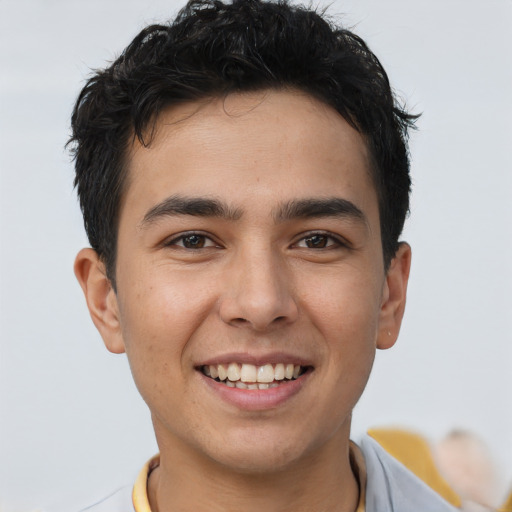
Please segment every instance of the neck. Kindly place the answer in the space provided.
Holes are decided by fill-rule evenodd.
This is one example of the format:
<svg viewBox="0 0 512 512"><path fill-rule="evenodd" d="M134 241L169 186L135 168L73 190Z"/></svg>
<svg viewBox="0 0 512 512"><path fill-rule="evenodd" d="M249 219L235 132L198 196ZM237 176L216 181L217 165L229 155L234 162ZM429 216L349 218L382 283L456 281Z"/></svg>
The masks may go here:
<svg viewBox="0 0 512 512"><path fill-rule="evenodd" d="M313 510L329 512L352 512L356 510L359 496L358 484L350 466L348 433L340 432L319 448L279 470L260 472L241 471L220 464L178 443L159 440L160 453L160 466L152 472L148 484L148 493L152 512L189 512L200 510L208 510L212 512L243 510L247 512L309 512Z"/></svg>

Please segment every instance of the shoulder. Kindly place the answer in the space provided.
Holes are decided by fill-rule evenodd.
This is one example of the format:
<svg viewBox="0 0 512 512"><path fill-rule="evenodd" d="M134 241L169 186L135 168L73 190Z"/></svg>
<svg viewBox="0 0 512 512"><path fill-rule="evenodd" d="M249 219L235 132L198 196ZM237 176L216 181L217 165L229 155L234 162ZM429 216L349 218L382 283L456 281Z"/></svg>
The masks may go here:
<svg viewBox="0 0 512 512"><path fill-rule="evenodd" d="M403 464L390 455L380 444L369 436L365 436L362 440L360 446L365 459L367 479L366 484L366 512L409 512L413 510L420 510L424 512L454 512L456 508L430 487Z"/></svg>
<svg viewBox="0 0 512 512"><path fill-rule="evenodd" d="M120 489L91 505L78 511L81 512L134 512L134 508L132 500L132 489L129 485Z"/></svg>

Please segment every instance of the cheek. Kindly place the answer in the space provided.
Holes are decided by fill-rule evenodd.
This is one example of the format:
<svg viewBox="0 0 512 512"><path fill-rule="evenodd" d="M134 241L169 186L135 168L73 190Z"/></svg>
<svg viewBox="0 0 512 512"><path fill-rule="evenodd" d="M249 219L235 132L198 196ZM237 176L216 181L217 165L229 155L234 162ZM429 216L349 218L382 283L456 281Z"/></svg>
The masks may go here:
<svg viewBox="0 0 512 512"><path fill-rule="evenodd" d="M376 338L382 290L373 272L350 268L335 269L323 275L316 275L313 279L309 278L309 283L304 283L302 289L307 291L302 297L302 302L316 328L321 331L325 338L334 342L338 339L347 346L351 340L362 342L367 341L374 342Z"/></svg>
<svg viewBox="0 0 512 512"><path fill-rule="evenodd" d="M352 267L338 269L328 276L317 276L317 284L321 278L322 286L310 286L308 296L304 301L308 310L308 315L315 329L325 341L323 347L325 351L323 360L326 362L321 373L325 379L324 386L327 398L325 404L330 411L338 411L338 415L332 419L335 428L356 404L366 385L373 363L375 355L381 291L374 274L364 269L359 270ZM344 408L340 408L340 404L344 404Z"/></svg>
<svg viewBox="0 0 512 512"><path fill-rule="evenodd" d="M128 285L123 291L120 303L120 312L122 316L124 331L128 343L141 336L145 338L152 337L156 341L162 337L166 339L168 343L178 344L202 322L214 301L210 287L205 286L197 274L186 270L178 272L169 265L163 264L156 266L148 264L135 268L131 279L125 279Z"/></svg>
<svg viewBox="0 0 512 512"><path fill-rule="evenodd" d="M123 281L119 282L120 299L119 304L122 332L127 354L134 377L139 387L166 385L172 380L179 379L184 372L191 371L190 352L191 341L208 315L215 301L208 289L204 287L199 288L197 281L175 273L166 272L164 267L158 271L132 274L139 276L125 286Z"/></svg>

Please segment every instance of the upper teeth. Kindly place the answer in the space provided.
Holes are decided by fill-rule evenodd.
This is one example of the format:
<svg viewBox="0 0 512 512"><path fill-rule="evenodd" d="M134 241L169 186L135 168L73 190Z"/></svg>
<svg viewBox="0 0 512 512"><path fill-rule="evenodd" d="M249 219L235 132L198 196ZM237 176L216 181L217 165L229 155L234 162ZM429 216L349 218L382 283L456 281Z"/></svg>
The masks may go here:
<svg viewBox="0 0 512 512"><path fill-rule="evenodd" d="M229 363L231 364L206 365L202 367L203 373L215 379L218 378L222 381L228 380L232 382L241 381L245 383L271 383L275 380L277 381L285 379L294 379L299 376L301 369L301 365L279 363L274 366L270 364L259 366L248 364Z"/></svg>

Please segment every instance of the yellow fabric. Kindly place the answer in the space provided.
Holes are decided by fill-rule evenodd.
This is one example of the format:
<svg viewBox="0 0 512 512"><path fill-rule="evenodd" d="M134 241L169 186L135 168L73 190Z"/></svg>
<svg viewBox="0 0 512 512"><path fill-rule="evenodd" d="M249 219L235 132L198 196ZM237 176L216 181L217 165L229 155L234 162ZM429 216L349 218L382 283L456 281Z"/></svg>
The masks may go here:
<svg viewBox="0 0 512 512"><path fill-rule="evenodd" d="M160 459L159 455L156 455L145 464L141 470L135 482L132 493L132 499L135 511L138 512L151 512L147 491L147 484L149 475L153 469L159 465Z"/></svg>
<svg viewBox="0 0 512 512"><path fill-rule="evenodd" d="M367 432L375 440L392 456L399 461L418 477L447 501L456 507L461 507L461 498L457 495L440 474L436 467L427 441L420 435L403 430L397 429L372 429Z"/></svg>
<svg viewBox="0 0 512 512"><path fill-rule="evenodd" d="M498 512L512 512L512 490L505 502L498 510Z"/></svg>

